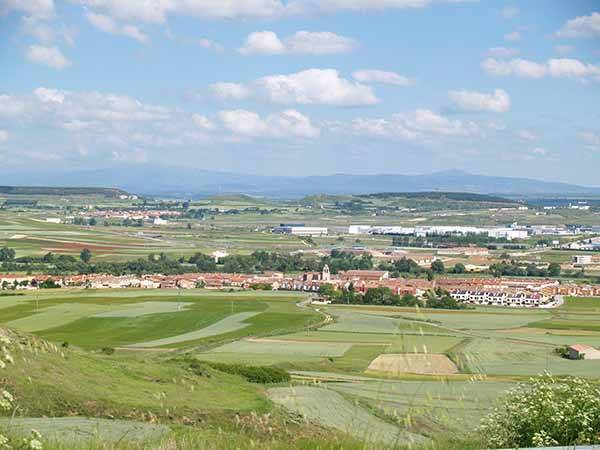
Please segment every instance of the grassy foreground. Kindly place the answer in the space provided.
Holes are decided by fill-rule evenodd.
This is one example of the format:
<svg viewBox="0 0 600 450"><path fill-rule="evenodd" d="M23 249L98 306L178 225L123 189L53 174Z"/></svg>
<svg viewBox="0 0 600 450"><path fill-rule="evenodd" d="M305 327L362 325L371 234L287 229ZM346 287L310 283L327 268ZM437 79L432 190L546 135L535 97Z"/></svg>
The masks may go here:
<svg viewBox="0 0 600 450"><path fill-rule="evenodd" d="M150 448L165 449L228 448L305 449L361 449L365 444L357 437L351 437L335 430L327 430L295 414L287 413L272 403L267 394L267 386L252 384L237 376L227 374L203 365L192 370L188 358L172 354L147 355L121 354L105 355L57 346L37 337L0 328L1 335L9 337L14 344L11 349L15 361L3 370L0 385L12 391L18 406L5 417L0 417L0 431L14 437L28 433L31 427L45 434L45 449L135 449ZM428 442L425 448L467 448L465 442L439 444ZM373 441L368 448L390 448ZM403 448L405 442L398 442L397 448Z"/></svg>

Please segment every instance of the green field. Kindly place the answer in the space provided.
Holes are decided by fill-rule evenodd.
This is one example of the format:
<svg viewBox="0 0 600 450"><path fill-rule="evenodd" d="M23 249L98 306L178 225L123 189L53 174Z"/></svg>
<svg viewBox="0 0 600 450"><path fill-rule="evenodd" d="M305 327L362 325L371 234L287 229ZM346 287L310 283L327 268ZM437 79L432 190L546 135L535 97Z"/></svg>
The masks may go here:
<svg viewBox="0 0 600 450"><path fill-rule="evenodd" d="M426 440L422 436L402 430L398 427L379 419L361 407L353 404L337 393L327 389L304 386L297 386L289 388L274 388L269 390L269 397L276 403L296 412L306 419L324 424L325 426L345 432L365 442L380 442L392 446L410 443L422 443Z"/></svg>
<svg viewBox="0 0 600 450"><path fill-rule="evenodd" d="M152 448L158 442L178 443L187 449L195 439L183 425L197 427L202 438L219 440L210 431L222 426L241 443L253 438L246 429L231 428L233 419L254 421L257 413L270 415L271 427L295 428L300 440L326 436L351 448L365 439L374 448L404 447L413 442L447 448L448 439L469 442L474 425L489 411L499 396L515 382L544 372L598 378L600 361L571 361L557 356L555 347L576 343L600 344L600 333L586 329L585 324L600 323L600 310L595 299L570 298L557 310L526 310L491 308L455 311L384 307L328 306L317 311L300 303L305 295L273 292L219 292L199 289L184 292L132 290L91 291L74 289L0 297L1 325L38 336L24 339L33 342L17 350L16 362L5 372L21 405L13 431L16 435L35 423L60 447L79 434L86 434L92 448L99 439L118 448L112 437L126 434L129 448ZM393 376L366 370L380 354L447 355L459 367L459 374L435 375L400 374ZM293 373L292 383L263 387L211 368L213 362L282 368ZM286 422L289 414L303 416L302 421ZM149 421L168 428L138 426ZM547 323L567 324L560 328L544 328ZM119 419L113 423L96 420L108 417ZM54 423L40 417L59 418ZM8 424L0 420L0 430ZM43 338L58 345L46 344Z"/></svg>

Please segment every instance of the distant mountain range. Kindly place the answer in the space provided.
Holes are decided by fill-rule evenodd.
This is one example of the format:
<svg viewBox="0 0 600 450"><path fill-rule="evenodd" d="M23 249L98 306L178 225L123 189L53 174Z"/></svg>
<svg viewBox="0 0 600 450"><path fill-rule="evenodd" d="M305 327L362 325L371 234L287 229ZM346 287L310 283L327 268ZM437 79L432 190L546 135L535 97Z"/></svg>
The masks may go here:
<svg viewBox="0 0 600 450"><path fill-rule="evenodd" d="M600 188L579 186L565 183L543 181L531 179L477 175L455 170L439 172L425 175L403 175L395 174L361 175L341 174L298 177L253 175L206 170L183 167L174 167L143 164L109 169L80 170L58 173L54 171L25 173L0 173L1 183L5 185L115 187L134 193L148 195L185 198L222 194L244 194L277 198L293 198L317 194L364 194L384 192L407 192L440 191L519 196L530 196L552 194L600 194Z"/></svg>

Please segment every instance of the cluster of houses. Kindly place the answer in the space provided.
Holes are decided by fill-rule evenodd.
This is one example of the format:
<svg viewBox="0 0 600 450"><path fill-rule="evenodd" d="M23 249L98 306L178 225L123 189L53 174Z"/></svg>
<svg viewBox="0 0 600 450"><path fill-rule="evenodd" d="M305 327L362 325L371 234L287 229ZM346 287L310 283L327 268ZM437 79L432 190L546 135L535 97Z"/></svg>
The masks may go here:
<svg viewBox="0 0 600 450"><path fill-rule="evenodd" d="M0 288L22 290L36 289L50 278L56 287L77 287L95 289L143 288L150 289L190 289L200 287L216 289L226 288L287 290L317 293L323 284L327 284L336 289L352 289L358 293L364 293L373 288L387 287L395 294L402 296L408 294L420 297L428 291L438 287L448 291L453 298L465 304L517 307L541 307L553 304L555 296L575 295L580 296L600 296L600 285L560 284L557 280L520 278L441 278L430 281L423 279L390 278L388 271L372 270L348 270L333 275L326 265L321 272L309 272L298 275L289 275L279 272L267 272L260 274L192 273L178 275L165 275L157 274L116 276L103 274L78 275L54 277L46 275L0 275Z"/></svg>

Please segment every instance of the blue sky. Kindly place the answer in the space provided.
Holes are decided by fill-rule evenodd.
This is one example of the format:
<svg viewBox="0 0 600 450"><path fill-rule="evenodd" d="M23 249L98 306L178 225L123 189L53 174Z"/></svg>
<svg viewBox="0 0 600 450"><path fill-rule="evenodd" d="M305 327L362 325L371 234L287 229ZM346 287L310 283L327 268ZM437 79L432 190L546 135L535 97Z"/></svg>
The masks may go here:
<svg viewBox="0 0 600 450"><path fill-rule="evenodd" d="M24 172L36 169L101 168L133 164L178 165L245 173L299 175L341 173L427 173L454 168L489 175L519 176L600 186L600 2L591 0L485 1L431 0L69 0L0 0L0 156L2 171Z"/></svg>

